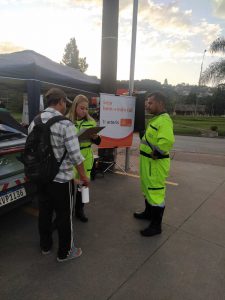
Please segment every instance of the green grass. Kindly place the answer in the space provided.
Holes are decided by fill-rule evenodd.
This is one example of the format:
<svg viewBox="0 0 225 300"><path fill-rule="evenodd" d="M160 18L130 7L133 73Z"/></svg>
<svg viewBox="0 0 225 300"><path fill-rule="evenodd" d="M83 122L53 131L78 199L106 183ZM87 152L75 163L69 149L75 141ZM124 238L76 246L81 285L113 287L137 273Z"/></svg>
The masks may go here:
<svg viewBox="0 0 225 300"><path fill-rule="evenodd" d="M221 136L225 137L225 118L223 117L210 117L200 116L196 117L192 116L172 116L173 121L174 125L174 133L180 135L186 135L201 136L202 132L205 132L210 131L211 126L217 126L218 128L218 132L219 136Z"/></svg>
<svg viewBox="0 0 225 300"><path fill-rule="evenodd" d="M186 134L201 135L202 132L206 131L210 131L211 126L217 126L218 128L218 132L219 136L225 136L225 118L223 117L208 117L202 116L198 117L188 116L176 116L172 117L174 124L174 130L175 134Z"/></svg>
<svg viewBox="0 0 225 300"><path fill-rule="evenodd" d="M192 116L172 116L173 121L174 125L174 133L178 135L186 135L197 136L201 136L202 132L210 130L211 126L217 126L218 128L218 132L219 136L224 137L225 137L225 117L210 117L200 116L196 117ZM12 113L13 117L19 122L21 122L22 117L22 113ZM146 116L146 123L149 118L149 116Z"/></svg>

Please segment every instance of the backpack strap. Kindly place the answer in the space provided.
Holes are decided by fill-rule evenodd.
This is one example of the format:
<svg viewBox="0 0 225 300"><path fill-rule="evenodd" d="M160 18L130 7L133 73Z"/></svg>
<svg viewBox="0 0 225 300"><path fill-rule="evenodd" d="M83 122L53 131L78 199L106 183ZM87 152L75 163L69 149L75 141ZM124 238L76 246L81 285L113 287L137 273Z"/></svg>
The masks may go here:
<svg viewBox="0 0 225 300"><path fill-rule="evenodd" d="M45 124L46 125L47 125L46 128L50 128L53 124L62 120L67 120L71 122L67 117L60 115L56 116L55 116L49 119ZM41 114L40 114L36 116L33 121L34 121L34 125L40 124L44 124L42 121L41 116Z"/></svg>
<svg viewBox="0 0 225 300"><path fill-rule="evenodd" d="M53 125L53 124L62 120L67 120L71 122L68 118L64 116L58 115L59 116L55 116L51 118L45 123L48 129L49 128Z"/></svg>
<svg viewBox="0 0 225 300"><path fill-rule="evenodd" d="M64 116L58 115L60 116L55 116L51 118L45 123L45 127L47 131L51 129L50 128L53 124L58 122L62 120L66 120L70 121L69 119ZM59 166L61 165L66 155L67 151L67 149L65 149L64 153L61 159L60 158ZM35 125L38 124L43 123L41 119L41 118L40 114L37 118L37 123L35 123ZM35 120L33 121L35 122Z"/></svg>
<svg viewBox="0 0 225 300"><path fill-rule="evenodd" d="M42 124L43 123L41 118L40 114L36 116L33 121L34 121L34 126L37 125Z"/></svg>
<svg viewBox="0 0 225 300"><path fill-rule="evenodd" d="M70 121L67 117L63 116L58 115L60 116L55 116L49 119L46 123L46 128L47 130L50 129L51 126L55 123L63 120L67 120ZM64 153L61 159L60 158L60 163L59 161L60 165L61 165L66 155L67 151L67 149L65 149Z"/></svg>

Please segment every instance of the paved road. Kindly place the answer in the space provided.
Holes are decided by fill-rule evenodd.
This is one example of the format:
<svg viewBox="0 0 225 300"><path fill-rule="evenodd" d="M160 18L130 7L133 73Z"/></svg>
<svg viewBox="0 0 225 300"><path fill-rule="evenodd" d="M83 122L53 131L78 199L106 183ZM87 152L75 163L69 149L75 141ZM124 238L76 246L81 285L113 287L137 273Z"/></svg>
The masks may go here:
<svg viewBox="0 0 225 300"><path fill-rule="evenodd" d="M225 139L223 138L207 138L203 137L181 136L177 136L179 135L175 136L175 141L174 150L177 151L185 152L200 153L216 155L225 155ZM138 152L139 143L140 143L139 135L135 134L133 138L133 143L131 149L134 153L136 151Z"/></svg>
<svg viewBox="0 0 225 300"><path fill-rule="evenodd" d="M0 295L0 300L43 300L48 299L89 300L137 300L165 300L188 300L193 299L198 300L225 299L225 273L224 269L225 253L225 220L224 216L225 200L225 168L220 164L216 166L200 163L200 156L197 152L220 155L224 161L225 139L203 138L176 136L175 151L184 156L185 152L190 151L190 156L196 156L196 163L189 162L186 155L182 161L173 160L169 181L177 182L178 186L168 185L167 192L167 203L163 225L163 234L152 238L144 238L140 236L139 231L147 226L148 222L135 220L132 216L134 211L143 208L143 200L140 190L139 178L110 174L98 178L92 183L91 192L91 202L87 205L86 210L89 220L88 224L83 224L74 219L75 238L77 245L82 247L83 255L79 259L61 264L56 262L57 248L57 233L53 233L54 245L52 253L47 256L41 256L38 245L37 218L38 213L35 206L22 207L0 218L0 280L1 284Z"/></svg>
<svg viewBox="0 0 225 300"><path fill-rule="evenodd" d="M152 238L144 238L140 236L139 231L147 226L148 222L135 220L132 216L134 211L143 209L143 200L140 190L140 183L138 178L107 173L104 177L97 177L91 187L91 202L87 205L86 210L89 220L88 224L83 224L74 219L75 238L77 245L82 247L83 255L79 259L61 264L56 262L57 248L57 233L53 233L54 247L52 253L46 257L41 255L38 244L37 217L38 213L35 205L20 208L0 218L0 280L1 284L0 295L0 300L43 300L47 299L88 300L127 300L165 300L188 300L193 299L198 300L225 299L225 273L224 269L225 253L225 220L224 216L225 200L225 167L220 163L216 166L212 166L207 158L207 163L202 164L201 157L212 156L216 153L224 162L225 139L203 138L177 136L175 146L176 154L175 158L180 155L182 159L173 159L169 181L178 183L178 185L167 185L167 203L163 225L163 234ZM138 149L138 139L135 135L136 144L134 148ZM135 158L139 157L133 155L132 164ZM202 152L207 154L197 154Z"/></svg>
<svg viewBox="0 0 225 300"><path fill-rule="evenodd" d="M74 223L75 237L76 244L82 247L83 255L79 259L60 264L56 261L57 249L57 233L53 233L54 247L51 254L45 256L41 255L38 245L37 214L35 207L22 208L0 217L0 280L1 284L0 295L0 300L62 300L164 300L200 300L225 299L225 220L224 216L225 202L225 167L206 165L190 162L173 160L169 181L178 182L178 186L168 185L167 192L167 204L163 221L163 231L161 235L151 238L143 238L138 232L150 224L146 221L140 221L133 218L133 212L143 208L143 200L140 190L138 178L119 175L108 173L103 177L96 178L91 187L91 201L85 208L90 221L84 224L75 219Z"/></svg>
<svg viewBox="0 0 225 300"><path fill-rule="evenodd" d="M175 160L214 165L221 166L225 167L225 139L219 138L192 137L190 136L176 136L174 148L171 152L171 157ZM133 138L133 142L132 146L130 150L130 172L137 174L139 173L139 145L140 141L139 136L136 132ZM119 148L117 152L117 161L124 169L125 159L125 148Z"/></svg>
<svg viewBox="0 0 225 300"><path fill-rule="evenodd" d="M174 149L177 151L191 152L198 153L212 154L221 155L225 155L225 139L215 138L196 137L182 136L176 136L176 139Z"/></svg>

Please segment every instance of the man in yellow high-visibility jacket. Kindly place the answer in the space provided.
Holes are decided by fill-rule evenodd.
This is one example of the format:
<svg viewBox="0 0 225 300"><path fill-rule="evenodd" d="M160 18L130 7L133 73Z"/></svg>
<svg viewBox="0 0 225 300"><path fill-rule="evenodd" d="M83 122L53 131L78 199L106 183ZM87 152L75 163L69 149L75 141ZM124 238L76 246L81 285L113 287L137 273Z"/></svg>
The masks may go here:
<svg viewBox="0 0 225 300"><path fill-rule="evenodd" d="M160 92L156 92L149 95L146 102L146 110L154 116L149 122L140 144L140 169L141 187L145 200L145 209L142 213L134 212L134 217L138 219L146 219L150 220L150 225L145 229L140 231L142 236L153 236L161 233L161 227L162 219L165 207L165 196L166 186L165 182L170 170L170 163L169 152L172 148L174 143L173 123L169 115L166 113L165 108L166 97Z"/></svg>

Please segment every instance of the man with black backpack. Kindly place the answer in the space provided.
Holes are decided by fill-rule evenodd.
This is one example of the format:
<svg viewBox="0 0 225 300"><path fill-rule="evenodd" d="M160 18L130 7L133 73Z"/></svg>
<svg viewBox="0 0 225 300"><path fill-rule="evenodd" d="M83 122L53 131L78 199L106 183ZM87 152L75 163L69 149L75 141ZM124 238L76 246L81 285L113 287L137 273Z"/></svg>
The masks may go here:
<svg viewBox="0 0 225 300"><path fill-rule="evenodd" d="M74 192L73 171L73 166L75 166L79 174L81 182L84 186L88 186L89 182L84 170L83 163L84 158L81 154L78 139L75 132L73 123L63 116L66 112L66 104L68 100L65 93L61 89L55 88L51 88L46 94L47 108L33 120L28 129L29 134L26 143L24 157L25 173L30 180L37 183L39 187L39 223L40 245L42 254L50 254L53 242L52 237L52 221L53 211L56 215L56 223L59 243L57 260L61 262L78 257L82 254L81 248L77 248L74 244L73 235L72 213Z"/></svg>

